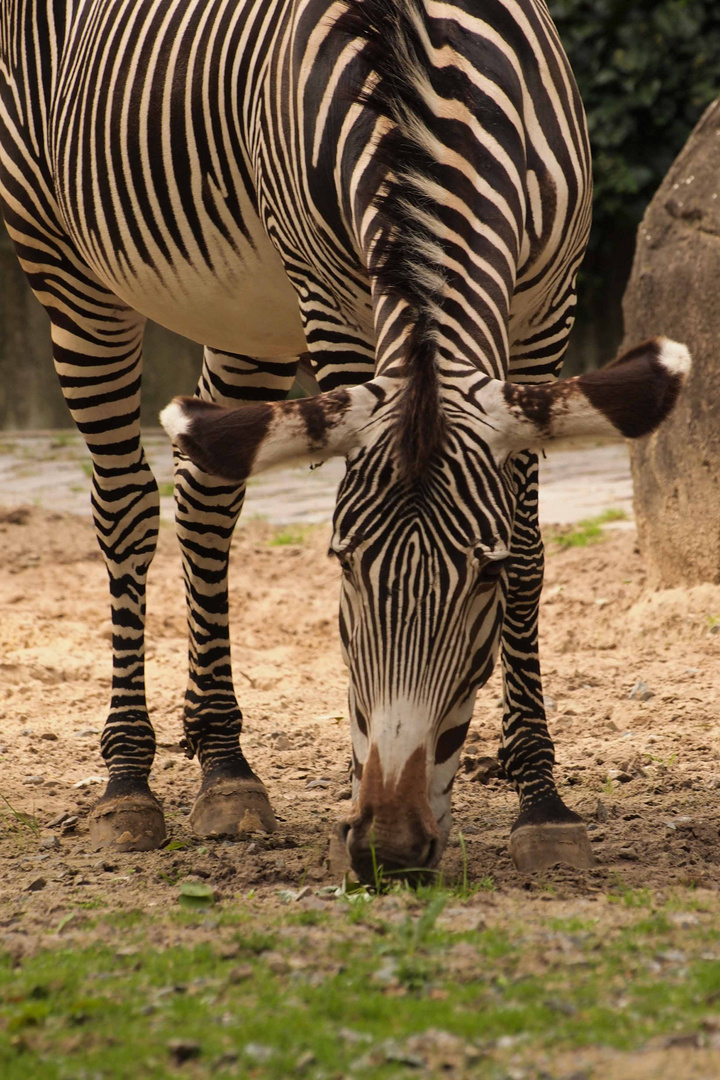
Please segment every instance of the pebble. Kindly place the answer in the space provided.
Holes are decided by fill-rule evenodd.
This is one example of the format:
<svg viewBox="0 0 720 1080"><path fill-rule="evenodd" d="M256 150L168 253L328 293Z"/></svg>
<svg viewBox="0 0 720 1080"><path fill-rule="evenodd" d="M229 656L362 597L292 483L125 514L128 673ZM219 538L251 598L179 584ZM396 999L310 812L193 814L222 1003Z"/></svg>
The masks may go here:
<svg viewBox="0 0 720 1080"><path fill-rule="evenodd" d="M103 784L104 782L104 778L99 776L90 776L74 783L72 787L76 789L86 788L92 785Z"/></svg>
<svg viewBox="0 0 720 1080"><path fill-rule="evenodd" d="M201 1047L199 1043L183 1039L172 1039L167 1044L168 1052L175 1064L180 1065L188 1061L198 1059L201 1054Z"/></svg>
<svg viewBox="0 0 720 1080"><path fill-rule="evenodd" d="M71 815L64 818L62 822L62 828L63 832L68 832L74 830L77 824L79 819L77 815Z"/></svg>
<svg viewBox="0 0 720 1080"><path fill-rule="evenodd" d="M544 695L543 700L544 707L546 712L553 712L557 711L557 705L555 699L548 695Z"/></svg>
<svg viewBox="0 0 720 1080"><path fill-rule="evenodd" d="M647 701L656 695L643 680L638 680L628 695L629 700Z"/></svg>
<svg viewBox="0 0 720 1080"><path fill-rule="evenodd" d="M63 824L71 816L69 811L64 811L50 821L48 827L51 828L57 827Z"/></svg>
<svg viewBox="0 0 720 1080"><path fill-rule="evenodd" d="M60 841L56 835L52 835L50 836L46 836L42 838L39 845L41 850L58 850L61 846Z"/></svg>
<svg viewBox="0 0 720 1080"><path fill-rule="evenodd" d="M321 789L326 789L330 787L330 781L323 779L319 779L313 780L307 782L306 786L306 790Z"/></svg>
<svg viewBox="0 0 720 1080"><path fill-rule="evenodd" d="M48 731L41 734L39 739L46 741L57 741L58 737L56 733Z"/></svg>
<svg viewBox="0 0 720 1080"><path fill-rule="evenodd" d="M473 773L468 777L472 781L476 781L486 786L492 779L500 777L501 773L500 765L497 758L487 756L477 758L477 767Z"/></svg>
<svg viewBox="0 0 720 1080"><path fill-rule="evenodd" d="M607 822L609 816L607 809L601 800L598 799L595 814L596 821L602 823Z"/></svg>
<svg viewBox="0 0 720 1080"><path fill-rule="evenodd" d="M261 1063L269 1061L273 1056L275 1052L272 1047L260 1044L250 1042L245 1045L244 1050L245 1055L255 1062Z"/></svg>
<svg viewBox="0 0 720 1080"><path fill-rule="evenodd" d="M631 782L633 779L632 775L627 771L619 769L609 769L607 775L608 779L617 781L622 784Z"/></svg>
<svg viewBox="0 0 720 1080"><path fill-rule="evenodd" d="M34 892L39 891L45 888L47 884L47 880L43 877L39 877L30 882L25 891Z"/></svg>
<svg viewBox="0 0 720 1080"><path fill-rule="evenodd" d="M40 775L29 775L31 776L26 776L23 782L26 785L41 785L44 781L44 777Z"/></svg>
<svg viewBox="0 0 720 1080"><path fill-rule="evenodd" d="M337 797L338 801L346 801L352 799L352 791L350 787L344 787L339 790L336 797Z"/></svg>

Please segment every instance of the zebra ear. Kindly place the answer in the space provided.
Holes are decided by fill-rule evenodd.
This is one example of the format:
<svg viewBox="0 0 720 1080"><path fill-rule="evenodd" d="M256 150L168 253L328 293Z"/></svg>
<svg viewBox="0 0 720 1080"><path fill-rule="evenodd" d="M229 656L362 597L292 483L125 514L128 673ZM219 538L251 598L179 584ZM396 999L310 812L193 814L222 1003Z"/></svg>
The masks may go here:
<svg viewBox="0 0 720 1080"><path fill-rule="evenodd" d="M385 395L382 386L374 382L290 402L252 404L234 408L223 407L194 397L177 397L160 413L160 421L176 446L204 472L238 482L246 480L250 475L288 463L317 462L347 454L357 440L358 434Z"/></svg>
<svg viewBox="0 0 720 1080"><path fill-rule="evenodd" d="M528 448L562 436L597 435L622 435L628 438L637 438L653 432L673 409L691 367L691 356L684 345L660 337L633 348L602 369L550 384L538 385L521 385L494 381L481 391L479 403L497 430L499 439L509 452Z"/></svg>

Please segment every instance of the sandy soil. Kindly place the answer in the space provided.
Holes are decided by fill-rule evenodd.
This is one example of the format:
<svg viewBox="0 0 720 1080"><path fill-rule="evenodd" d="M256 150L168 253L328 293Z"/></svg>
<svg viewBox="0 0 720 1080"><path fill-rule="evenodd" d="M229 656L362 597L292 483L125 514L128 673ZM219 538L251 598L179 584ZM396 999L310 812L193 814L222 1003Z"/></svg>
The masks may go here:
<svg viewBox="0 0 720 1080"><path fill-rule="evenodd" d="M162 905L168 886L157 872L168 867L206 879L228 896L254 886L273 895L278 887L335 881L326 859L329 836L347 805L349 752L345 697L346 677L339 653L336 619L338 569L326 559L328 528L308 529L298 544L273 546L273 528L256 521L237 534L232 563L233 646L237 689L246 716L243 745L248 758L269 789L281 828L274 837L109 859L90 850L84 814L101 791L104 770L97 743L108 696L110 635L104 569L89 523L71 515L16 507L0 515L0 620L1 901L34 911L39 930L48 914L77 898L107 895L119 907ZM624 529L589 547L562 551L551 545L542 615L542 652L560 789L567 802L587 817L599 866L588 874L558 869L553 878L568 898L606 891L619 876L629 887L720 886L720 781L718 627L720 588L710 586L656 593L644 591L644 573L631 530ZM148 631L148 695L159 744L151 783L164 804L171 838L190 839L187 816L199 782L197 763L187 761L179 748L186 634L178 552L172 530L164 527L150 579ZM455 821L466 837L471 877L492 876L498 889L512 893L527 884L508 860L507 837L516 812L516 797L506 782L474 780L476 758L496 753L500 718L500 681L496 674L479 698L455 795ZM40 843L29 844L8 807L35 816L42 832ZM455 830L442 867L450 878L460 870L460 849ZM639 678L654 692L646 702L628 697ZM63 812L79 818L69 827L53 823Z"/></svg>

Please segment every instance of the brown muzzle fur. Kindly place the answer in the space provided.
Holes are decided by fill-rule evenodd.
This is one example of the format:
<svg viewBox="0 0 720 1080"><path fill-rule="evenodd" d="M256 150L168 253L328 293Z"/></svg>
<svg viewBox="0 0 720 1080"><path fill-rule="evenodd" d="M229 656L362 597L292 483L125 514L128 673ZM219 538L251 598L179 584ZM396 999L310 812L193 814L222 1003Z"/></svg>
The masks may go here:
<svg viewBox="0 0 720 1080"><path fill-rule="evenodd" d="M418 747L407 761L398 779L385 779L377 745L373 743L363 770L359 796L352 818L345 825L346 842L353 868L361 880L374 884L375 866L382 867L383 873L400 873L431 868L439 856L439 829L429 803L427 789L426 752L424 747Z"/></svg>

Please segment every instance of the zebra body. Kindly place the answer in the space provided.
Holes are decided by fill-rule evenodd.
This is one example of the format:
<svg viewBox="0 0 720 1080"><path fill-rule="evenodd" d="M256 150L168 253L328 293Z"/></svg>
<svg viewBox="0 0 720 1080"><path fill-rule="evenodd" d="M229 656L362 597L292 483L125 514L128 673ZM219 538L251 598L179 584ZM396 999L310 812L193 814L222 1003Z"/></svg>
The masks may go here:
<svg viewBox="0 0 720 1080"><path fill-rule="evenodd" d="M203 765L203 785L191 819L199 833L235 832L248 812L274 827L267 795L239 750L241 715L232 685L227 614L227 557L249 472L275 460L345 453L349 466L339 493L331 548L344 565L340 631L349 668L356 797L347 842L355 866L365 874L373 835L388 866L432 865L449 833L450 791L477 688L488 677L501 644L505 684L502 759L521 799L520 831L553 825L571 835L576 861L588 859L581 824L559 799L552 777L553 754L543 710L536 635L543 555L537 525L537 460L527 447L561 431L650 429L671 406L682 377L662 344L632 355L620 376L553 388L573 320L575 280L589 230L591 190L588 142L581 102L544 0L4 0L0 17L0 202L17 253L51 319L54 359L68 404L92 454L94 521L108 567L113 614L113 696L102 745L111 780L92 817L95 842L153 847L163 833L162 813L146 783L155 747L143 689L145 582L158 528L158 489L143 456L139 427L142 330L147 316L206 346L196 401L171 407L165 422L175 439L177 521L187 589L190 667L184 715L188 746ZM297 405L259 405L283 398L306 351L325 395ZM621 407L627 375L647 421L633 426ZM237 412L217 412L208 404L257 403ZM660 406L646 388L659 382L669 387ZM553 839L539 861L558 853Z"/></svg>

